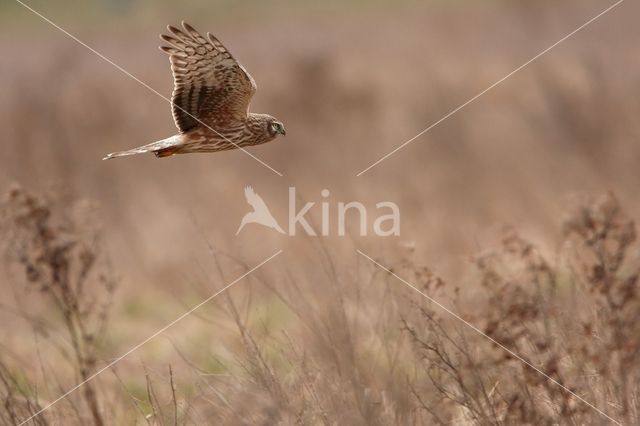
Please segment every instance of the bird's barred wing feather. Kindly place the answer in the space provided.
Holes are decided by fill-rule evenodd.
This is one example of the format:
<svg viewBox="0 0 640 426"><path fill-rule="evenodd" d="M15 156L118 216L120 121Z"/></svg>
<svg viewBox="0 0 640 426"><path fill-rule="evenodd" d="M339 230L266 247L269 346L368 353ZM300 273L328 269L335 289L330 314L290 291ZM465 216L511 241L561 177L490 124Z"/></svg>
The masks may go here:
<svg viewBox="0 0 640 426"><path fill-rule="evenodd" d="M181 132L185 132L199 125L198 120L214 128L218 127L223 128L231 126L246 118L250 101L257 87L253 79L248 73L233 57L220 41L209 33L204 37L188 24L183 22L183 30L169 26L170 35L162 34L161 38L170 45L161 47L162 50L169 54L175 85L172 99L172 110L175 123Z"/></svg>

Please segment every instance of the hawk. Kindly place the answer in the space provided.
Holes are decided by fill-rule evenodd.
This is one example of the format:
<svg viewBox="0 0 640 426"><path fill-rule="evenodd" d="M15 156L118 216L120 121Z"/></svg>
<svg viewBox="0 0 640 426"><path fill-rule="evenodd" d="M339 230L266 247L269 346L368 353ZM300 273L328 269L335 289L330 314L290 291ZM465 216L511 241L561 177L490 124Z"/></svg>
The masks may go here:
<svg viewBox="0 0 640 426"><path fill-rule="evenodd" d="M133 149L111 153L105 159L151 152L158 157L166 157L176 154L203 152L214 152L261 144L274 140L279 135L286 135L283 123L269 115L248 112L250 101L257 88L255 81L242 65L238 63L231 54L218 39L209 33L204 37L188 24L182 21L183 30L170 25L168 29L171 34L161 34L161 39L168 44L159 48L169 55L174 82L174 89L171 102L173 118L179 131L177 135Z"/></svg>

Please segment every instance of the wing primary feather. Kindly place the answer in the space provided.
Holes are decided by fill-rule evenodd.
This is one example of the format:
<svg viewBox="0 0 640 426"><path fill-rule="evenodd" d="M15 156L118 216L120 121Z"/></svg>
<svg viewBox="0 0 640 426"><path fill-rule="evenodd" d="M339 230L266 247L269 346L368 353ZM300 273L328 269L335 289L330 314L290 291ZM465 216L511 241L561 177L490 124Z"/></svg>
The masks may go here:
<svg viewBox="0 0 640 426"><path fill-rule="evenodd" d="M206 44L207 40L194 28L186 22L182 21L182 24L184 28L194 40L201 44Z"/></svg>
<svg viewBox="0 0 640 426"><path fill-rule="evenodd" d="M197 41L187 33L186 33L180 29L172 26L170 26L170 29L172 33L182 41L187 44L195 47L197 45Z"/></svg>
<svg viewBox="0 0 640 426"><path fill-rule="evenodd" d="M251 77L217 38L210 33L206 33L206 38L189 24L182 21L183 30L172 25L167 26L168 32L159 37L167 44L160 47L169 57L174 78L173 113L176 124L182 133L198 126L199 121L207 126L222 128L233 126L245 119L251 98L255 91L255 83Z"/></svg>

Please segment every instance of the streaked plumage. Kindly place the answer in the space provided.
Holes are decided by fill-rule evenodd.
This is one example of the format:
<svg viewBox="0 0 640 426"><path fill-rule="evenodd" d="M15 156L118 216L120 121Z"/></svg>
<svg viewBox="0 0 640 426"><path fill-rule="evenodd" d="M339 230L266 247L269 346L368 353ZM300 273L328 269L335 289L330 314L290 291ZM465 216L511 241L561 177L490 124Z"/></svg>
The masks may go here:
<svg viewBox="0 0 640 426"><path fill-rule="evenodd" d="M161 38L168 44L159 47L169 55L174 81L174 89L172 97L172 114L180 133L163 140L133 149L109 154L105 159L142 153L152 152L160 158L176 154L199 152L213 152L266 143L285 133L284 126L272 116L248 112L250 101L256 90L256 83L249 74L214 36L209 33L204 37L188 24L183 22L183 30L168 25L170 35L162 34Z"/></svg>

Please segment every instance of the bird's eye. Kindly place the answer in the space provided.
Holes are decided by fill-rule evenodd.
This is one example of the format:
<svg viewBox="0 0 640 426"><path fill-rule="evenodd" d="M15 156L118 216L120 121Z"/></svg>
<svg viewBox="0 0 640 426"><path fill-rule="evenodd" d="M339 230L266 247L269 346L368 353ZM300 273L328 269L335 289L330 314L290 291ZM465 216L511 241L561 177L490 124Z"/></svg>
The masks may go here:
<svg viewBox="0 0 640 426"><path fill-rule="evenodd" d="M279 124L274 122L270 124L270 129L272 132L273 133L277 133L279 130Z"/></svg>

